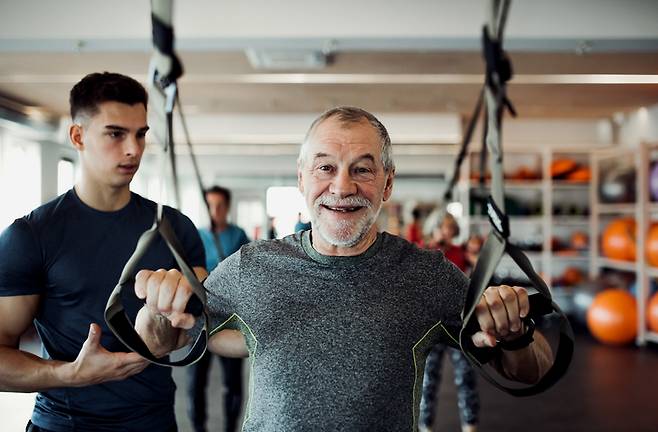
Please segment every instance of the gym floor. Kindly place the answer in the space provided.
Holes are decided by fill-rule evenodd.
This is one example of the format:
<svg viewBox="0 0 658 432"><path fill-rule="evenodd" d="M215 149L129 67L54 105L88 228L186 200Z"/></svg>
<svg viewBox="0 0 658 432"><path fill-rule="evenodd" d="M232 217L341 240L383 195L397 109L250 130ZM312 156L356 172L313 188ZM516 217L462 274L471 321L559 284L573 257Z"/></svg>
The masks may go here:
<svg viewBox="0 0 658 432"><path fill-rule="evenodd" d="M640 349L632 346L613 348L601 345L584 332L577 335L576 354L569 371L561 382L544 394L529 398L516 398L502 393L483 380L479 380L481 401L481 431L528 432L561 432L578 431L617 432L621 431L644 432L658 431L658 412L656 404L658 397L658 346L652 345ZM434 431L460 431L460 426L450 361L446 358L444 362L445 374L441 385L438 409ZM223 419L221 412L220 369L216 361L211 371L213 383L210 387L209 399L216 408L210 414L208 431L222 431ZM176 403L177 416L181 432L191 431L185 412L185 371L177 370L174 375L179 387Z"/></svg>
<svg viewBox="0 0 658 432"><path fill-rule="evenodd" d="M533 432L580 431L615 432L619 431L650 432L658 430L658 411L656 407L658 392L658 346L651 344L644 348L628 347L611 348L597 343L588 335L582 332L577 337L576 354L569 371L560 383L544 394L529 398L516 398L502 393L480 379L481 411L480 431ZM434 431L460 431L455 391L450 362L446 360L443 365L446 369L440 391L440 401ZM10 432L22 430L31 411L34 396L29 394L0 393L0 416L3 420L3 429ZM221 373L218 363L213 362L208 399L211 404L208 427L208 431L222 431L223 422L221 397ZM192 432L186 413L186 378L184 369L176 369L173 374L178 386L176 410L180 432ZM34 344L30 344L32 349L37 348Z"/></svg>

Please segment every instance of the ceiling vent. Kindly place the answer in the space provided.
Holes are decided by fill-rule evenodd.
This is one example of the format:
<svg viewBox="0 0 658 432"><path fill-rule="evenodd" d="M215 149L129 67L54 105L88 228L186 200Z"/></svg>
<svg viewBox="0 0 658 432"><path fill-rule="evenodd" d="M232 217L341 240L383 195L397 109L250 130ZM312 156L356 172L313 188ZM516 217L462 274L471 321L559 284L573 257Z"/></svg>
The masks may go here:
<svg viewBox="0 0 658 432"><path fill-rule="evenodd" d="M246 54L253 68L259 70L318 70L326 67L330 62L331 57L319 50L303 50L299 49L291 50L277 50L253 49L246 50Z"/></svg>

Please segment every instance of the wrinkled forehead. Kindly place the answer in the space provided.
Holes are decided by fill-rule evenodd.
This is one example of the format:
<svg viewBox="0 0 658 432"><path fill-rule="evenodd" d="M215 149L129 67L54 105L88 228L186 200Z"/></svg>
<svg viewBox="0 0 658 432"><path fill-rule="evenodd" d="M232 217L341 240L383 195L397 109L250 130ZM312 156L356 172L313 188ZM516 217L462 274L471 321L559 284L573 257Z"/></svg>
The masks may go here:
<svg viewBox="0 0 658 432"><path fill-rule="evenodd" d="M329 118L315 126L315 128L311 131L305 144L306 148L306 157L313 159L316 155L321 154L338 157L340 156L359 155L367 153L379 158L381 157L381 141L378 133L375 129L368 121L364 120L360 122L343 122L336 118Z"/></svg>

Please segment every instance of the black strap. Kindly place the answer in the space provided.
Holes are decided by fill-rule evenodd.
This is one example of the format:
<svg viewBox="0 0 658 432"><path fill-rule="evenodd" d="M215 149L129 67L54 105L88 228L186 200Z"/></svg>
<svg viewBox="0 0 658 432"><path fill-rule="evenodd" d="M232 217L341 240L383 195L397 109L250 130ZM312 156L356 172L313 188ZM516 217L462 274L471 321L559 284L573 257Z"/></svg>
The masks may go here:
<svg viewBox="0 0 658 432"><path fill-rule="evenodd" d="M459 337L460 347L470 361L479 368L482 376L496 387L515 396L528 396L540 393L554 385L566 372L572 358L574 346L574 335L568 320L557 304L553 302L549 289L533 268L530 262L523 252L516 246L510 243L496 231L492 231L486 241L473 273L467 294L463 314L463 326L460 330ZM538 321L542 317L555 313L560 322L559 329L559 341L554 357L553 365L537 383L528 387L520 388L503 385L491 376L482 366L493 359L500 355L501 347L491 348L479 348L474 346L471 337L480 329L474 314L476 305L487 287L501 258L506 252L529 279L536 292L530 294L530 313L523 319L528 325L530 321Z"/></svg>
<svg viewBox="0 0 658 432"><path fill-rule="evenodd" d="M453 330L446 329L452 338L459 341L459 346L471 363L478 368L485 379L501 390L516 396L527 396L536 394L544 391L556 383L565 374L573 354L574 344L573 332L565 315L553 301L548 287L535 271L528 259L522 251L508 241L510 233L509 221L504 209L504 179L502 165L503 157L501 141L501 126L504 107L515 115L514 108L506 96L506 82L512 78L511 62L502 49L502 34L509 5L507 0L499 1L491 0L494 7L491 33L485 25L483 33L483 51L486 62L486 77L484 91L487 110L486 138L487 148L493 154L490 159L492 180L491 185L491 195L488 199L487 209L492 229L484 244L471 277L462 314L462 326L456 339ZM530 307L529 313L524 319L525 325L532 325L543 317L549 315L559 317L559 339L552 366L536 384L522 388L510 386L497 381L483 368L484 364L501 355L501 347L491 348L477 348L472 341L472 336L480 330L475 314L476 307L489 284L500 261L504 254L508 254L528 278L535 291L529 295ZM478 100L477 108L482 103Z"/></svg>
<svg viewBox="0 0 658 432"><path fill-rule="evenodd" d="M207 347L207 332L208 320L206 295L205 291L184 255L184 251L164 213L163 205L158 203L153 226L140 236L135 250L123 269L120 280L108 300L105 311L105 318L109 327L116 336L128 348L150 361L163 366L185 366L193 363L202 357ZM134 328L134 325L126 314L122 303L121 294L124 289L133 289L138 262L158 237L162 238L174 257L184 276L192 288L193 294L187 304L186 311L203 320L202 329L184 358L173 362L167 358L161 359L154 356ZM176 80L182 75L182 67L173 50L173 30L171 26L172 0L151 0L152 12L154 51L151 59L149 78L149 94L152 117L152 129L156 139L163 147L163 154L169 152L176 200L180 204L173 143L173 110L178 97Z"/></svg>
<svg viewBox="0 0 658 432"><path fill-rule="evenodd" d="M156 217L153 226L140 236L135 250L123 269L120 279L109 298L105 310L105 319L109 327L116 336L128 348L154 363L165 366L183 366L188 365L200 359L205 351L207 343L207 329L208 315L205 307L206 301L205 290L188 264L182 248L167 219L163 215L160 220ZM121 294L124 289L133 289L139 262L152 244L159 238L162 237L174 257L184 276L190 284L194 294L190 299L185 311L203 319L203 327L186 356L181 360L172 362L167 359L158 358L153 355L134 328L133 324L125 312L121 299Z"/></svg>

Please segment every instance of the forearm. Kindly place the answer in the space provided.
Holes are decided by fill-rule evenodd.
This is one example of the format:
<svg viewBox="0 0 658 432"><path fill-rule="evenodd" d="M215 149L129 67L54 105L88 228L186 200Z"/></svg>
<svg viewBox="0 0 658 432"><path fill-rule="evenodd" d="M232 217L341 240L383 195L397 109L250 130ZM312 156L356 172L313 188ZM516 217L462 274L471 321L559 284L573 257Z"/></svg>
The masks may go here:
<svg viewBox="0 0 658 432"><path fill-rule="evenodd" d="M75 385L72 364L67 362L43 359L33 354L19 350L15 348L6 346L0 346L0 386L0 391L21 392L30 392L41 391L53 388Z"/></svg>
<svg viewBox="0 0 658 432"><path fill-rule="evenodd" d="M167 355L171 352L183 346L188 339L181 330L172 326L170 321L164 315L151 313L145 305L138 313L135 324L135 329L147 346L151 353L157 357L163 357Z"/></svg>
<svg viewBox="0 0 658 432"><path fill-rule="evenodd" d="M222 330L212 336L209 341L208 348L211 352L225 357L234 358L244 358L249 357L249 352L243 335L239 330L227 329L226 330Z"/></svg>
<svg viewBox="0 0 658 432"><path fill-rule="evenodd" d="M513 380L530 384L538 382L545 374L552 365L552 354L550 346L540 332L535 331L534 336L534 341L525 348L519 350L511 351L501 350L501 355L495 362L496 369L503 375Z"/></svg>

